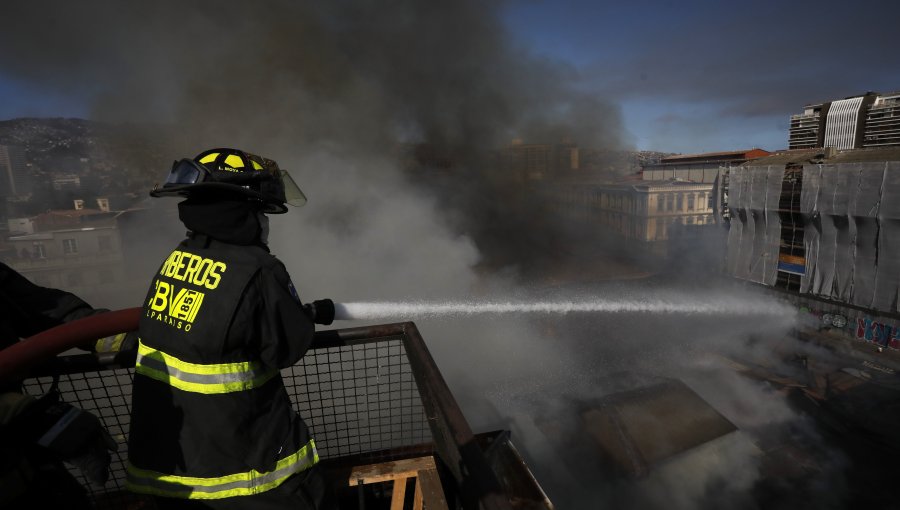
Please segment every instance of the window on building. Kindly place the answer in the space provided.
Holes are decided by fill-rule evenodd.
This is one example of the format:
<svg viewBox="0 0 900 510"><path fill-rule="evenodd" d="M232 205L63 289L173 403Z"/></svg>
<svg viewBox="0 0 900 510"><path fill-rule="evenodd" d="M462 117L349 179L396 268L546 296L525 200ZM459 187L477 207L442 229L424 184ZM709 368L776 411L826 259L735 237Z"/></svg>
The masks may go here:
<svg viewBox="0 0 900 510"><path fill-rule="evenodd" d="M698 204L698 208L704 210L709 209L708 199L706 193L700 193L699 195Z"/></svg>
<svg viewBox="0 0 900 510"><path fill-rule="evenodd" d="M657 195L656 198L656 206L657 204L656 211L658 212L662 212L664 204L663 195Z"/></svg>
<svg viewBox="0 0 900 510"><path fill-rule="evenodd" d="M684 195L679 193L677 196L677 205L676 210L681 213L684 209Z"/></svg>
<svg viewBox="0 0 900 510"><path fill-rule="evenodd" d="M673 211L674 203L674 199L672 194L666 194L666 210L669 211Z"/></svg>
<svg viewBox="0 0 900 510"><path fill-rule="evenodd" d="M32 256L34 258L46 258L46 251L45 247L43 243L33 243Z"/></svg>
<svg viewBox="0 0 900 510"><path fill-rule="evenodd" d="M695 218L692 216L688 217L687 218L687 224L691 224L691 225L695 223Z"/></svg>
<svg viewBox="0 0 900 510"><path fill-rule="evenodd" d="M64 254L74 254L78 252L77 243L76 239L70 238L62 240L63 246L63 250Z"/></svg>
<svg viewBox="0 0 900 510"><path fill-rule="evenodd" d="M693 193L689 193L687 197L687 207L688 211L694 211L695 207L695 196Z"/></svg>
<svg viewBox="0 0 900 510"><path fill-rule="evenodd" d="M98 242L98 248L100 252L112 252L112 240L111 236L100 236L97 238Z"/></svg>

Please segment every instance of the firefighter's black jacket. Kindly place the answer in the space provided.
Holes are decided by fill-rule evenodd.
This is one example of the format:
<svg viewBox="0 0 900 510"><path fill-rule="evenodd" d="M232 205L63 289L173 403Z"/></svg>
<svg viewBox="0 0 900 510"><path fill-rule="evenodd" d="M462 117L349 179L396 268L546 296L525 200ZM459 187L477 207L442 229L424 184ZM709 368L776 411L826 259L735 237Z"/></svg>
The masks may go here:
<svg viewBox="0 0 900 510"><path fill-rule="evenodd" d="M0 305L3 311L0 315L0 350L16 343L21 338L26 338L69 321L89 316L96 312L90 305L72 294L61 290L42 287L34 284L5 264L0 263Z"/></svg>
<svg viewBox="0 0 900 510"><path fill-rule="evenodd" d="M309 348L315 327L304 311L282 263L257 241L259 225L249 221L244 207L202 205L194 210L190 201L180 204L182 219L194 232L173 251L154 276L145 301L139 329L140 340L134 381L129 451L128 487L135 491L169 497L209 499L250 495L269 490L318 461L306 426L293 409L278 369L293 366ZM214 211L216 221L205 223ZM198 222L207 233L197 232Z"/></svg>
<svg viewBox="0 0 900 510"><path fill-rule="evenodd" d="M53 452L35 446L34 440L41 432L45 415L35 411L34 400L20 393L21 381L0 382L0 487L4 487L0 499L0 507L18 508L18 505L40 507L46 501L51 506L67 505L72 508L86 508L88 504L84 491L53 456ZM100 312L73 294L60 290L36 285L5 264L0 264L0 349L4 349L26 338L56 326ZM50 494L39 485L49 480L57 483ZM26 474L36 470L41 476ZM83 437L85 444L90 437Z"/></svg>

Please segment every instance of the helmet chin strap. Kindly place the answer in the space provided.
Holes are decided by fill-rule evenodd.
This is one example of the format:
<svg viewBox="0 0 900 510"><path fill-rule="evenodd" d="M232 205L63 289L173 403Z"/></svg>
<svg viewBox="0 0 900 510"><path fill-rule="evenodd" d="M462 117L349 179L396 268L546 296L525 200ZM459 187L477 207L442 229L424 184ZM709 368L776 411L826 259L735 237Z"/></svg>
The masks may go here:
<svg viewBox="0 0 900 510"><path fill-rule="evenodd" d="M265 214L261 212L257 212L257 219L261 228L260 235L260 240L262 244L266 245L268 244L269 226L269 218Z"/></svg>

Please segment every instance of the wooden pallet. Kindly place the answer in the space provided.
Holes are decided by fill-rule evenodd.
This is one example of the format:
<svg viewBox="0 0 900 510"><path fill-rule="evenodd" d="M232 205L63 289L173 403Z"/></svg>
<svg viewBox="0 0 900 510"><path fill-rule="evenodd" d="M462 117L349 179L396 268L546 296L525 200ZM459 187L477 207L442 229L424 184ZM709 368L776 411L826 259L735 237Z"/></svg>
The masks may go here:
<svg viewBox="0 0 900 510"><path fill-rule="evenodd" d="M393 487L391 502L391 510L403 510L406 496L407 481L412 478L415 484L415 492L413 500L414 510L447 510L448 508L433 456L427 456L353 467L348 482L348 486L354 486L392 481Z"/></svg>

